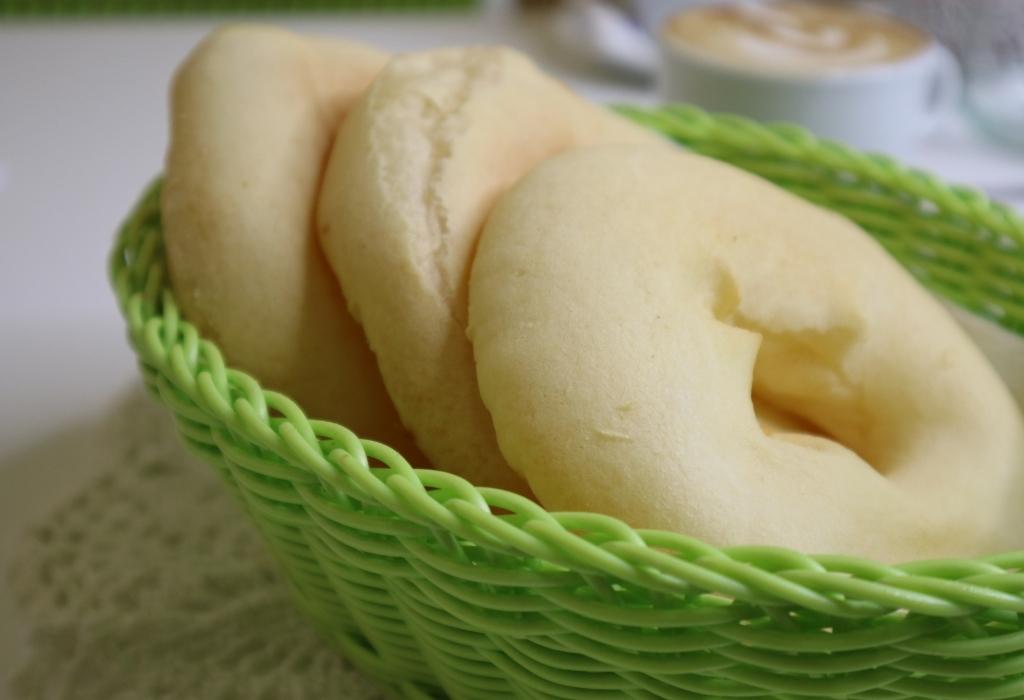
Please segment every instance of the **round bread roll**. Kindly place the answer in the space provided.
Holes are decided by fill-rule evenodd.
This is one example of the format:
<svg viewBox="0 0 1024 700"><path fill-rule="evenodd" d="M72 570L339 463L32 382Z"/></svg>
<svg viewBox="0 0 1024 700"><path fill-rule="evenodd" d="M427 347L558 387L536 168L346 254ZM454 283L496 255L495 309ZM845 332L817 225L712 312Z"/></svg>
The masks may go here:
<svg viewBox="0 0 1024 700"><path fill-rule="evenodd" d="M219 345L231 364L254 375L265 385L290 395L311 417L337 420L361 435L388 443L414 460L419 458L388 397L360 327L353 320L317 242L314 221L315 202L326 156L344 114L384 64L387 56L366 46L304 37L274 28L240 25L217 30L196 48L176 74L171 95L171 137L162 196L162 216L172 284L185 317Z"/></svg>
<svg viewBox="0 0 1024 700"><path fill-rule="evenodd" d="M991 367L945 310L867 235L851 223L726 164L686 153L643 147L605 147L574 151L541 164L498 201L480 240L470 283L470 327L481 394L493 418L502 452L549 509L600 511L638 526L680 531L720 545L763 544L864 555L890 561L1004 550L1024 545L1024 428L1018 408ZM758 426L758 412L767 415L768 430ZM811 427L795 430L787 415Z"/></svg>
<svg viewBox="0 0 1024 700"><path fill-rule="evenodd" d="M389 63L347 118L337 138L327 168L317 212L323 246L345 292L351 310L363 327L396 407L435 467L460 474L477 484L527 492L525 482L508 467L498 449L490 418L478 394L471 346L465 336L468 274L476 238L494 199L534 165L560 151L585 144L655 141L653 134L579 98L540 71L523 55L500 47L443 50L399 56Z"/></svg>

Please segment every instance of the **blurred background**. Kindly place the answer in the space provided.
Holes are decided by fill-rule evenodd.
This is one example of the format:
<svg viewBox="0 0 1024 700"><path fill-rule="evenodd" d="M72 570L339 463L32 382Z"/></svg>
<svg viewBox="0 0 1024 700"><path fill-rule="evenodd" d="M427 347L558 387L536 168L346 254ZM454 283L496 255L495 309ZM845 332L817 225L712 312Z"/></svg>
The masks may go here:
<svg viewBox="0 0 1024 700"><path fill-rule="evenodd" d="M518 47L586 97L602 102L646 105L681 99L718 109L726 74L753 87L739 90L728 111L784 116L828 133L856 108L871 116L852 120L843 132L951 181L965 184L1024 210L1024 0L879 0L868 3L832 2L831 8L883 10L921 29L922 45L909 59L882 60L864 80L837 77L811 60L799 77L771 71L770 59L727 68L683 37L666 36L668 18L709 3L705 0L533 0L397 0L387 1L297 0L0 0L0 553L11 533L90 475L66 470L56 479L40 446L52 442L56 431L102 413L125 387L138 381L106 275L106 259L116 227L143 188L160 172L167 135L166 92L174 67L210 29L227 21L250 20L367 42L395 52L442 46L497 43ZM766 12L760 2L741 2L741 23L772 23L775 38L788 46L827 53L844 50L844 34L833 27L810 27ZM18 645L0 628L0 678L17 663ZM898 110L892 102L912 89L921 91L920 102Z"/></svg>

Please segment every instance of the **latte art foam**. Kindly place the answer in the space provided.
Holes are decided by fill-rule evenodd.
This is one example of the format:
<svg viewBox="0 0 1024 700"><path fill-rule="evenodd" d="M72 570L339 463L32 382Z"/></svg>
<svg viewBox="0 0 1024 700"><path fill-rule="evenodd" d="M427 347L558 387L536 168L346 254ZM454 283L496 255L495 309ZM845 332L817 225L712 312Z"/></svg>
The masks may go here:
<svg viewBox="0 0 1024 700"><path fill-rule="evenodd" d="M744 3L703 7L682 12L669 19L664 30L666 35L687 48L732 65L785 72L817 72L860 68L896 62L916 54L928 44L928 38L920 31L894 18L848 6L791 1L768 3Z"/></svg>

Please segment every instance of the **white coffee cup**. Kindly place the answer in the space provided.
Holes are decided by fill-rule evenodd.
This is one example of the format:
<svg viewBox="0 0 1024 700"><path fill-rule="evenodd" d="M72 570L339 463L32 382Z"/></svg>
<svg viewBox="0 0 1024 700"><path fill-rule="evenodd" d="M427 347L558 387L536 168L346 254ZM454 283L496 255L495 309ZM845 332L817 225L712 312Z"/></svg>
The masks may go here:
<svg viewBox="0 0 1024 700"><path fill-rule="evenodd" d="M843 65L843 57L825 56L817 66L811 53L805 66L789 65L774 61L770 49L757 57L735 57L714 47L696 46L670 30L673 20L689 13L710 10L711 6L686 9L665 21L659 34L661 60L659 86L665 100L692 103L713 112L734 113L767 122L788 122L802 125L817 135L862 149L898 155L905 152L930 131L938 116L959 100L960 86L959 70L954 56L932 36L897 19L875 14L870 10L847 4L841 12L870 13L871 21L889 22L920 33L920 43L905 55ZM808 4L799 2L755 5L749 2L734 6L740 12ZM707 32L695 36L706 43ZM753 43L737 41L739 47Z"/></svg>

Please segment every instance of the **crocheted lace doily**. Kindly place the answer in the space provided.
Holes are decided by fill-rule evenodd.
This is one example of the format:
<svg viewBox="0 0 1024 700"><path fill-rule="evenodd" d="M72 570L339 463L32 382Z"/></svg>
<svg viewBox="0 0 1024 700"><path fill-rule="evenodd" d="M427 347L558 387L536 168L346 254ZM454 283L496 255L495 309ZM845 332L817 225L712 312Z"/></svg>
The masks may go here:
<svg viewBox="0 0 1024 700"><path fill-rule="evenodd" d="M166 411L138 391L123 402L90 437L100 442L108 466L56 512L39 514L38 525L23 537L10 567L10 586L33 631L28 660L14 679L11 695L20 700L206 700L317 699L376 700L386 697L381 688L354 670L334 651L325 645L295 612L256 533L210 468L190 458L181 447ZM1024 342L963 312L956 313L1021 401L1024 396Z"/></svg>
<svg viewBox="0 0 1024 700"><path fill-rule="evenodd" d="M109 467L53 513L41 514L37 525L23 537L8 569L16 604L32 628L28 660L13 679L9 694L22 700L95 700L335 698L377 700L386 694L325 644L294 610L257 535L211 469L188 456L179 443L168 415L139 391L120 404L100 431L109 459Z"/></svg>

